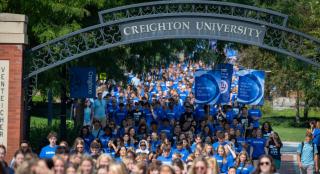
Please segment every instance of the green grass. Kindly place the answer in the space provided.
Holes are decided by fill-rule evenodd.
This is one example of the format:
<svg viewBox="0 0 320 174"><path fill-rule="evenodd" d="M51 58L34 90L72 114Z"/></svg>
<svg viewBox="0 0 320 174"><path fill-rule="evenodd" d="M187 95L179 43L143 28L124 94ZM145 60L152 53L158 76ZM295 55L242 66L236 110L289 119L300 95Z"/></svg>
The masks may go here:
<svg viewBox="0 0 320 174"><path fill-rule="evenodd" d="M304 140L304 137L306 132L306 128L296 128L280 127L273 127L273 130L279 134L282 141L290 141L299 142Z"/></svg>
<svg viewBox="0 0 320 174"><path fill-rule="evenodd" d="M307 129L309 125L308 124L309 120L317 119L318 121L320 118L320 111L317 109L311 109L309 112L309 116L307 120L303 120L303 108L301 108L300 111L301 122L298 125L295 121L296 110L295 109L273 110L263 115L261 122L267 121L270 122L274 130L274 131L278 132L280 136L282 141L292 141L299 142L303 140Z"/></svg>

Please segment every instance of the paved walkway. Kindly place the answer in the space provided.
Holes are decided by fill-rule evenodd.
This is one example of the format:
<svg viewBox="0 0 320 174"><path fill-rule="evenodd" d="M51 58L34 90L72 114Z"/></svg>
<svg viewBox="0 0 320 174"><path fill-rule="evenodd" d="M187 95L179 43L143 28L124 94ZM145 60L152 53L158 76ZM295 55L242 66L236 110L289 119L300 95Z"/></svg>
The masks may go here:
<svg viewBox="0 0 320 174"><path fill-rule="evenodd" d="M299 142L283 142L283 148L281 149L282 155L282 159L280 171L277 171L281 174L299 174L299 169L297 165L296 151L298 146Z"/></svg>

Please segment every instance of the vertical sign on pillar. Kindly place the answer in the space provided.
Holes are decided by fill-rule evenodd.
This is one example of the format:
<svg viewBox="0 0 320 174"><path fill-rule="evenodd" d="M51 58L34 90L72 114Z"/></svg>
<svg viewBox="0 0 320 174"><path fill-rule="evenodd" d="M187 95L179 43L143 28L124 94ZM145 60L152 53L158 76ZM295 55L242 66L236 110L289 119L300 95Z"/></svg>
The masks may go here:
<svg viewBox="0 0 320 174"><path fill-rule="evenodd" d="M2 144L6 146L7 148L7 139L8 121L8 103L9 75L9 60L0 60L0 144Z"/></svg>

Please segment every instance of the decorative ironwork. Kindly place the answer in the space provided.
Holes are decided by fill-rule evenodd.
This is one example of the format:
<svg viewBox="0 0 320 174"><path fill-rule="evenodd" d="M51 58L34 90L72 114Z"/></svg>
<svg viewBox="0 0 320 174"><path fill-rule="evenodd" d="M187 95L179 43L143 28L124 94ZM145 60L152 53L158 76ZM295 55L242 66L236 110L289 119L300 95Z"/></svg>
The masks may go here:
<svg viewBox="0 0 320 174"><path fill-rule="evenodd" d="M152 16L156 17L171 14L188 15L196 13L204 15L208 14L217 16L218 17L222 15L232 17L239 17L253 21L257 22L258 21L270 24L286 26L288 18L288 16L277 12L265 9L239 4L224 2L213 1L193 0L176 0L174 1L160 1L145 3L130 5L106 10L99 12L100 23L105 23L113 21L118 21L137 18L141 16Z"/></svg>
<svg viewBox="0 0 320 174"><path fill-rule="evenodd" d="M210 18L214 18L217 13L219 13L219 18L230 19L230 20L248 22L266 27L266 32L262 43L256 44L234 38L229 38L225 40L248 44L253 44L263 48L294 57L316 66L320 68L320 41L308 35L289 29L284 26L287 19L285 15L267 10L258 9L258 8L229 3L205 1L162 1L162 2L138 4L127 7L122 7L100 12L100 16L103 22L108 22L86 28L48 42L31 49L27 57L30 60L28 65L25 66L29 68L25 78L29 78L49 69L80 57L109 48L125 44L151 40L157 40L162 38L135 39L128 41L124 40L120 30L121 25L137 21L141 21L148 19L174 17L179 17L184 16L187 14L180 15L188 11L187 17L195 18L204 16ZM164 35L164 39L189 38L197 38L197 36L168 36ZM208 36L208 39L224 39L226 38Z"/></svg>

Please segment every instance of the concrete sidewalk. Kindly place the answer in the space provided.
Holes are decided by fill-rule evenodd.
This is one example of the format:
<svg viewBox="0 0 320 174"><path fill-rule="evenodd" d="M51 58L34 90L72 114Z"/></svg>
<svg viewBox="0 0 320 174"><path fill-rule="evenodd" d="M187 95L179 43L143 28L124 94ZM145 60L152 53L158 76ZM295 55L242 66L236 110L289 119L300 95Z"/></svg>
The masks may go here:
<svg viewBox="0 0 320 174"><path fill-rule="evenodd" d="M297 163L297 158L296 154L297 148L300 142L283 142L283 147L281 150L282 155L281 160L281 167L279 171L277 171L281 174L299 174L299 169Z"/></svg>

